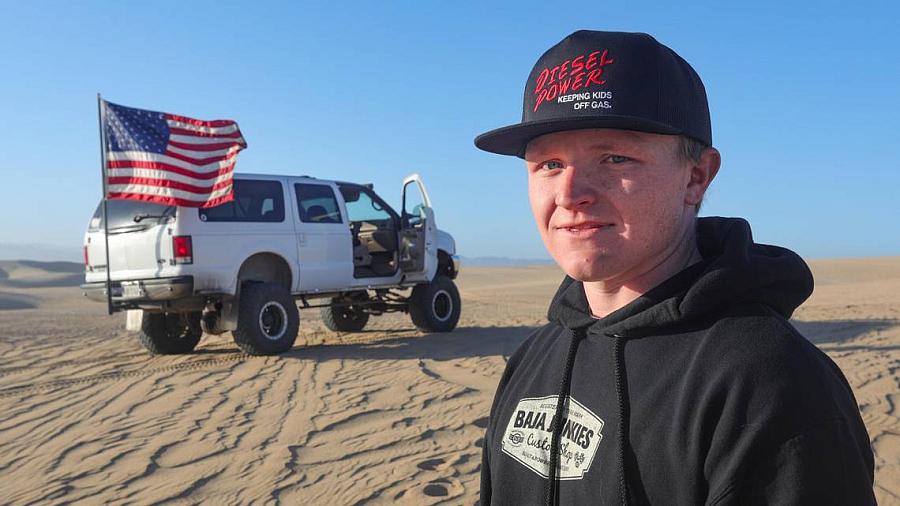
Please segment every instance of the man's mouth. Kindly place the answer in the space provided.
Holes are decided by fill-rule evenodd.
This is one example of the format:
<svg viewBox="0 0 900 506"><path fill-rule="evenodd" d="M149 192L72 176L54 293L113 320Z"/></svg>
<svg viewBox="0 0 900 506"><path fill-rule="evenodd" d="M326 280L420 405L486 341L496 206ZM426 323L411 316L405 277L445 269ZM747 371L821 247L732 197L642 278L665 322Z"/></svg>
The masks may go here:
<svg viewBox="0 0 900 506"><path fill-rule="evenodd" d="M604 228L610 227L614 224L589 221L585 222L569 223L556 227L558 229L565 230L571 232L581 232Z"/></svg>

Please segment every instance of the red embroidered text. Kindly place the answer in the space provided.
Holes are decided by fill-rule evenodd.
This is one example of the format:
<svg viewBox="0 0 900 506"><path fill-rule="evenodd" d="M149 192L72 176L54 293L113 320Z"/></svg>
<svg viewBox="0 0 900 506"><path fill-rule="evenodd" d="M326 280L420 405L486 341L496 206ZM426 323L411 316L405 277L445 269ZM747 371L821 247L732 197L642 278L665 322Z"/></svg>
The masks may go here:
<svg viewBox="0 0 900 506"><path fill-rule="evenodd" d="M605 84L606 80L602 78L604 66L614 63L613 59L608 57L608 50L604 49L603 51L596 51L567 60L557 66L545 68L540 72L536 79L534 113L546 101L554 100L557 96L562 95L570 91L589 88L592 84L600 85Z"/></svg>

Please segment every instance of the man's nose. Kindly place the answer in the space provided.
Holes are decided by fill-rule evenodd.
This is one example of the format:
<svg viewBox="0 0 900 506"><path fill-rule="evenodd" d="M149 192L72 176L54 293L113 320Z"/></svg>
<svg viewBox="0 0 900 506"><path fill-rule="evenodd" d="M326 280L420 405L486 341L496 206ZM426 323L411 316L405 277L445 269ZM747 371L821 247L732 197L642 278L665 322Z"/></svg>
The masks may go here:
<svg viewBox="0 0 900 506"><path fill-rule="evenodd" d="M556 190L556 197L555 202L557 206L569 209L574 209L591 204L595 201L593 189L588 178L585 170L574 165L568 165L558 179L559 185Z"/></svg>

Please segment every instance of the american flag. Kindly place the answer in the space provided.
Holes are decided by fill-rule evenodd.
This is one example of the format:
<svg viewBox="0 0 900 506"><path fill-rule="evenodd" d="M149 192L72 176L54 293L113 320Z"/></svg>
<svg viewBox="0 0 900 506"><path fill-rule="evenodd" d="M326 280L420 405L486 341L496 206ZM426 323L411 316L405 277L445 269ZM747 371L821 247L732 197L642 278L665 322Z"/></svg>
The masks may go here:
<svg viewBox="0 0 900 506"><path fill-rule="evenodd" d="M127 107L103 101L102 119L107 141L107 164L106 171L107 199L138 200L162 204L192 207L211 207L233 200L232 175L238 152L247 146L236 122L229 120L204 121L176 115Z"/></svg>

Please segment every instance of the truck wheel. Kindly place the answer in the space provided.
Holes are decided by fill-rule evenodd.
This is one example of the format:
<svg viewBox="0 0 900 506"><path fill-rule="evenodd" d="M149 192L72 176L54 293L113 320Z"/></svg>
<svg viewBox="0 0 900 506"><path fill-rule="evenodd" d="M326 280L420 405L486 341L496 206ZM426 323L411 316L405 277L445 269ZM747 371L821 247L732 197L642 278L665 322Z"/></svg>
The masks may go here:
<svg viewBox="0 0 900 506"><path fill-rule="evenodd" d="M445 275L438 275L429 283L420 284L415 286L409 299L409 312L413 323L416 327L425 332L449 332L455 328L460 316L461 304L458 291L453 281Z"/></svg>
<svg viewBox="0 0 900 506"><path fill-rule="evenodd" d="M273 355L288 351L295 342L299 327L299 309L288 291L281 285L273 283L247 283L241 288L238 312L237 327L232 333L235 342L244 352L254 355Z"/></svg>
<svg viewBox="0 0 900 506"><path fill-rule="evenodd" d="M200 323L200 312L182 313L149 313L145 312L142 319L139 335L140 340L144 347L152 353L162 355L183 354L190 353L200 341L202 334Z"/></svg>
<svg viewBox="0 0 900 506"><path fill-rule="evenodd" d="M341 332L359 332L364 328L368 321L370 316L361 306L353 305L348 306L331 306L321 308L320 314L323 322L329 330ZM340 299L333 299L332 302L341 302Z"/></svg>
<svg viewBox="0 0 900 506"><path fill-rule="evenodd" d="M204 333L212 335L219 335L227 332L221 328L221 320L222 318L221 311L217 310L215 311L208 311L201 314L200 324Z"/></svg>

